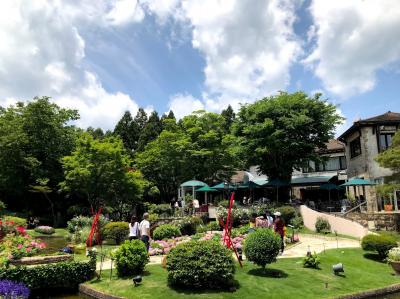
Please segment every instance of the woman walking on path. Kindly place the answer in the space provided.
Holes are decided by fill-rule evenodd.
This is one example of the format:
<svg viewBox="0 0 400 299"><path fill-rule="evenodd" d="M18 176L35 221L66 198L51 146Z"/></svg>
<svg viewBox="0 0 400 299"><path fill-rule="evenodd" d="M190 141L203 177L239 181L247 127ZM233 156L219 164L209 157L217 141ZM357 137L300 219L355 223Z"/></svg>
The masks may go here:
<svg viewBox="0 0 400 299"><path fill-rule="evenodd" d="M274 223L274 230L281 238L281 251L283 254L284 248L284 223L281 217L281 213L279 212L275 212L274 214L275 218Z"/></svg>
<svg viewBox="0 0 400 299"><path fill-rule="evenodd" d="M132 216L131 218L131 222L129 224L129 240L138 239L139 237L139 224L136 216Z"/></svg>

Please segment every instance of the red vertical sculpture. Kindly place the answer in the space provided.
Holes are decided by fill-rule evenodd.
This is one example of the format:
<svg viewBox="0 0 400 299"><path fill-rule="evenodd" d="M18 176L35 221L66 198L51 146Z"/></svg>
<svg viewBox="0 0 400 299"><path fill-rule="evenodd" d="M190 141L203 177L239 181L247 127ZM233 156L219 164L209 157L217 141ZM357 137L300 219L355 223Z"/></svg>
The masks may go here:
<svg viewBox="0 0 400 299"><path fill-rule="evenodd" d="M93 238L96 234L96 243L99 245L101 245L100 226L99 219L101 214L102 208L100 208L96 214L94 216L90 233L86 243L89 248L91 248L93 243Z"/></svg>

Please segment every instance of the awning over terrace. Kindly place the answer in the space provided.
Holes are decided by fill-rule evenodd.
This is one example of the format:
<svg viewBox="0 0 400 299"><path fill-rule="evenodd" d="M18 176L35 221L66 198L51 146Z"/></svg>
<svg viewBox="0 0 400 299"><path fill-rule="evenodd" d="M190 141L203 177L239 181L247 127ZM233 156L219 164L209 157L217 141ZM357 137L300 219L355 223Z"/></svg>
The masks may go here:
<svg viewBox="0 0 400 299"><path fill-rule="evenodd" d="M330 182L331 179L336 176L332 175L334 176L314 176L304 177L292 178L291 183L291 184L293 187L298 186L312 186L325 184Z"/></svg>

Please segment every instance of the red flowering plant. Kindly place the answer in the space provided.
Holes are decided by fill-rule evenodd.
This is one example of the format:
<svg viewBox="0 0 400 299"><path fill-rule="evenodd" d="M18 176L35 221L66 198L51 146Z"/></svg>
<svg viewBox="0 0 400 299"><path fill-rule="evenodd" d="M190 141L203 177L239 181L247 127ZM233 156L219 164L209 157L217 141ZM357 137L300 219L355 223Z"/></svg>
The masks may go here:
<svg viewBox="0 0 400 299"><path fill-rule="evenodd" d="M0 220L0 239L1 239L8 234L14 233L15 234L25 235L26 234L25 229L23 226L18 226L13 220L1 219Z"/></svg>
<svg viewBox="0 0 400 299"><path fill-rule="evenodd" d="M29 256L37 255L40 251L46 247L46 244L37 239L32 238L29 234L17 234L11 233L13 234L7 234L4 238L0 248L0 256L5 256L9 259L18 259Z"/></svg>

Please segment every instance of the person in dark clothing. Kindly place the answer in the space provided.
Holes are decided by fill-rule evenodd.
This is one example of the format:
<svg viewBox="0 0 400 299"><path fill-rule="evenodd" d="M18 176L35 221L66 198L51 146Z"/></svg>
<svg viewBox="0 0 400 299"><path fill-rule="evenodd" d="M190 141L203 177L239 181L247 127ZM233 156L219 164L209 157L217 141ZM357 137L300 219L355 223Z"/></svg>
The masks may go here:
<svg viewBox="0 0 400 299"><path fill-rule="evenodd" d="M274 223L274 230L281 238L281 251L283 254L284 248L284 222L281 217L281 213L279 212L275 212L274 214L275 218Z"/></svg>

